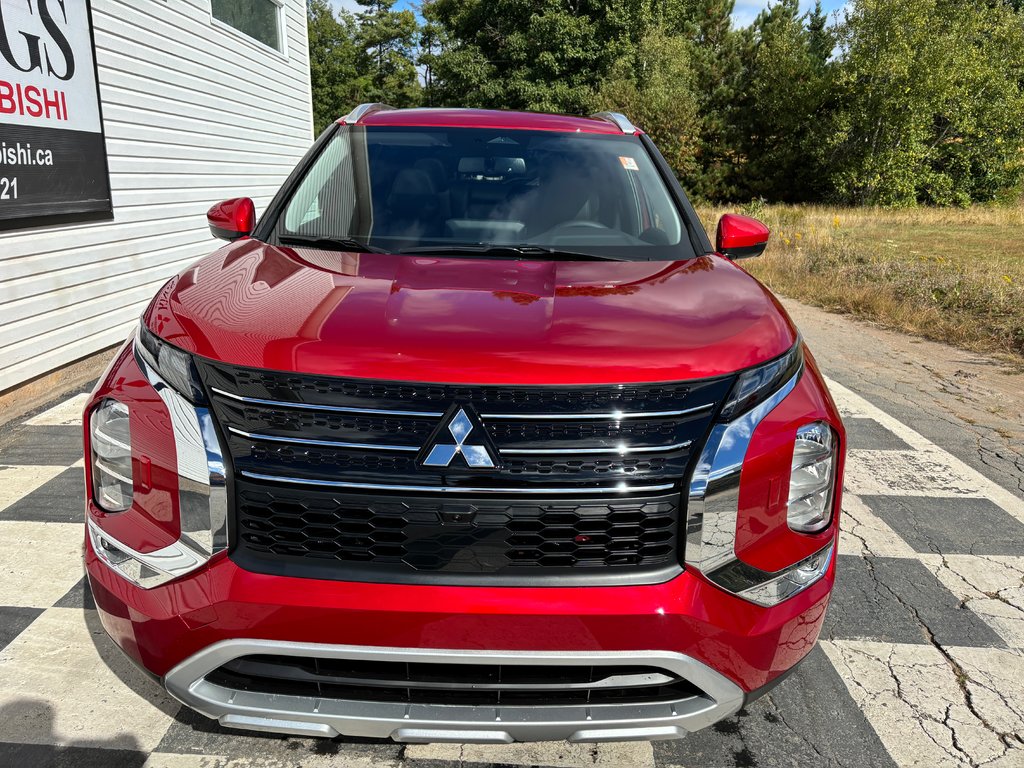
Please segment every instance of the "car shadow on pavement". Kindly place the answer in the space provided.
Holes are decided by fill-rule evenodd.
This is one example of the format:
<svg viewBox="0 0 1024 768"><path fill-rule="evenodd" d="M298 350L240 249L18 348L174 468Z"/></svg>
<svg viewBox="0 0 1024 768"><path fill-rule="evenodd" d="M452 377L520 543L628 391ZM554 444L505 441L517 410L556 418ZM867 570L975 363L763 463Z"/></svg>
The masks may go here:
<svg viewBox="0 0 1024 768"><path fill-rule="evenodd" d="M103 627L96 609L87 579L83 579L80 585L79 607L83 610L84 622L95 651L109 671L113 673L121 683L132 692L169 716L174 718L182 705L168 695L156 678L145 671L116 646Z"/></svg>
<svg viewBox="0 0 1024 768"><path fill-rule="evenodd" d="M78 593L67 596L65 606L81 608L91 640L100 659L125 687L174 719L166 737L170 747L189 752L201 751L208 754L260 752L261 748L253 747L256 743L267 745L278 743L291 755L303 750L318 755L336 755L342 747L357 745L399 747L392 740L343 737L331 739L304 739L277 733L261 732L226 728L217 721L182 705L167 694L158 680L140 667L114 644L102 625L86 578L74 590Z"/></svg>

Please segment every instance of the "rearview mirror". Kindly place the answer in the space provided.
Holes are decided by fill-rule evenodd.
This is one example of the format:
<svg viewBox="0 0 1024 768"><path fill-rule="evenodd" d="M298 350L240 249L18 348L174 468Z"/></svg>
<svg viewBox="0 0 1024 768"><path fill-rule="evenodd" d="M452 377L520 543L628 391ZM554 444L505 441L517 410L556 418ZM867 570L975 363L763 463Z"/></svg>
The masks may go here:
<svg viewBox="0 0 1024 768"><path fill-rule="evenodd" d="M207 214L208 225L213 236L217 238L232 241L249 236L255 227L255 207L253 201L248 198L234 198L219 203L210 208Z"/></svg>
<svg viewBox="0 0 1024 768"><path fill-rule="evenodd" d="M716 249L719 253L728 258L734 260L759 256L764 252L770 237L770 231L766 225L753 218L735 214L724 214L718 223L716 239Z"/></svg>

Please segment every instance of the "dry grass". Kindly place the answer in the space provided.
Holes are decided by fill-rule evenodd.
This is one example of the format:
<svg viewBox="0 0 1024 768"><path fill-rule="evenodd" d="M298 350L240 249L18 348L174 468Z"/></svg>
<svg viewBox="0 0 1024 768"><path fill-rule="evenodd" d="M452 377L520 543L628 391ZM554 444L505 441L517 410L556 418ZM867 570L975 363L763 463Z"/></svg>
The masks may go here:
<svg viewBox="0 0 1024 768"><path fill-rule="evenodd" d="M977 351L1007 356L1018 364L1024 361L1024 207L977 207L965 210L941 209L891 210L753 204L736 210L762 219L774 232L765 256L743 264L775 292L837 312L851 314L892 328ZM699 213L711 233L718 217L730 208L704 208Z"/></svg>

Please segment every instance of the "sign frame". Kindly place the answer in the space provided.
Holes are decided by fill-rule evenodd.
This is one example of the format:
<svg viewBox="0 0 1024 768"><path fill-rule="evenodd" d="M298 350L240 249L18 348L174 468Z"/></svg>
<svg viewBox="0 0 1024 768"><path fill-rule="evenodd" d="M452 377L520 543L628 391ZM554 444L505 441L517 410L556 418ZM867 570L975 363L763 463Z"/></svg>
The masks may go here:
<svg viewBox="0 0 1024 768"><path fill-rule="evenodd" d="M101 176L102 190L105 194L105 205L98 206L92 205L86 210L73 210L79 203L71 202L65 203L55 202L54 206L64 206L69 210L27 214L23 216L0 217L0 232L5 232L90 222L113 221L114 215L108 153L103 113L103 103L100 85L98 61L96 46L92 0L81 0L84 2L89 34L89 43L92 60L96 102L99 124L98 143L102 148L102 173L96 176ZM4 166L0 166L1 175ZM0 115L0 123L4 117Z"/></svg>

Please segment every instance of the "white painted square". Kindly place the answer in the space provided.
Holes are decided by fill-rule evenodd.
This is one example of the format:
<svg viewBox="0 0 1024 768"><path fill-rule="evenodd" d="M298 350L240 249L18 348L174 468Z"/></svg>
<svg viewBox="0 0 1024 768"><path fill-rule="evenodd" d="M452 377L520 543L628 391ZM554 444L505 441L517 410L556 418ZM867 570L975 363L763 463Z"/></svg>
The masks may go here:
<svg viewBox="0 0 1024 768"><path fill-rule="evenodd" d="M249 756L236 758L218 755L183 754L169 753L152 753L144 764L142 768L290 768L294 766L304 768L399 768L403 764L398 761L369 755L314 755L303 753L301 757L296 756L295 763L283 763L279 756L253 757ZM244 733L240 731L240 738L245 738Z"/></svg>
<svg viewBox="0 0 1024 768"><path fill-rule="evenodd" d="M68 468L64 466L49 466L27 465L12 466L0 465L0 512L51 480Z"/></svg>
<svg viewBox="0 0 1024 768"><path fill-rule="evenodd" d="M84 526L76 523L56 523L0 521L0 605L49 608L73 587L83 576L82 551L84 536Z"/></svg>
<svg viewBox="0 0 1024 768"><path fill-rule="evenodd" d="M869 418L869 415L862 410L854 403L846 401L838 397L834 397L837 407L843 419L852 418Z"/></svg>
<svg viewBox="0 0 1024 768"><path fill-rule="evenodd" d="M934 573L941 583L994 630L1013 648L1024 649L1024 557L954 554L940 555L919 555L921 561Z"/></svg>
<svg viewBox="0 0 1024 768"><path fill-rule="evenodd" d="M89 393L80 393L47 410L40 413L25 422L25 424L32 426L79 426L82 422L82 416L85 404L89 397Z"/></svg>
<svg viewBox="0 0 1024 768"><path fill-rule="evenodd" d="M840 539L839 550L840 554L883 557L916 558L917 554L895 531L876 515L854 493L846 492L843 497L843 506L840 521Z"/></svg>
<svg viewBox="0 0 1024 768"><path fill-rule="evenodd" d="M995 731L1012 736L1024 737L1024 655L1000 649L984 648L953 647L948 651L966 676L972 704L975 710ZM1024 765L1024 745L1017 742L1016 749L1008 754L1006 758L1016 758L1014 765ZM1003 764L1012 764L1008 759Z"/></svg>
<svg viewBox="0 0 1024 768"><path fill-rule="evenodd" d="M861 398L832 380L826 378L826 384L841 415L845 418L868 418L872 416L869 409L864 408L865 401Z"/></svg>
<svg viewBox="0 0 1024 768"><path fill-rule="evenodd" d="M1021 766L1024 753L1016 748L1008 751L999 735L990 731L971 709L957 678L957 669L932 645L910 645L850 640L822 642L822 647L840 674L850 693L897 764L901 766L928 768L977 764L993 766ZM999 662L1007 664L1005 675L1011 676L1023 660L1011 651L984 649L988 654L976 654L974 649L955 649L968 652L964 656L998 681L1002 675L997 671ZM1024 727L1017 710L994 696L986 702L982 715L989 724L996 722ZM968 680L966 684L972 692L982 683ZM974 667L962 670L975 675Z"/></svg>
<svg viewBox="0 0 1024 768"><path fill-rule="evenodd" d="M917 432L832 379L826 379L828 387L841 411L846 415L871 418L916 450L932 455L954 470L957 476L967 481L970 487L981 490L983 495L1024 524L1024 499L989 479L966 463L940 448ZM864 494L869 492L853 485L854 492Z"/></svg>
<svg viewBox="0 0 1024 768"><path fill-rule="evenodd" d="M598 744L573 744L566 742L537 742L502 745L442 744L409 745L405 751L405 759L410 760L453 762L461 766L470 766L475 764L528 765L556 768L579 768L601 766L612 768L653 768L655 764L653 750L650 742L626 742Z"/></svg>
<svg viewBox="0 0 1024 768"><path fill-rule="evenodd" d="M942 497L984 497L983 491L975 481L962 473L948 459L948 453L935 449L897 451L849 450L846 467L845 486L858 495L888 495Z"/></svg>
<svg viewBox="0 0 1024 768"><path fill-rule="evenodd" d="M101 627L96 612L52 607L41 615L0 653L0 710L5 714L0 720L0 742L70 745L150 751L159 743L180 706L125 658L113 645Z"/></svg>

